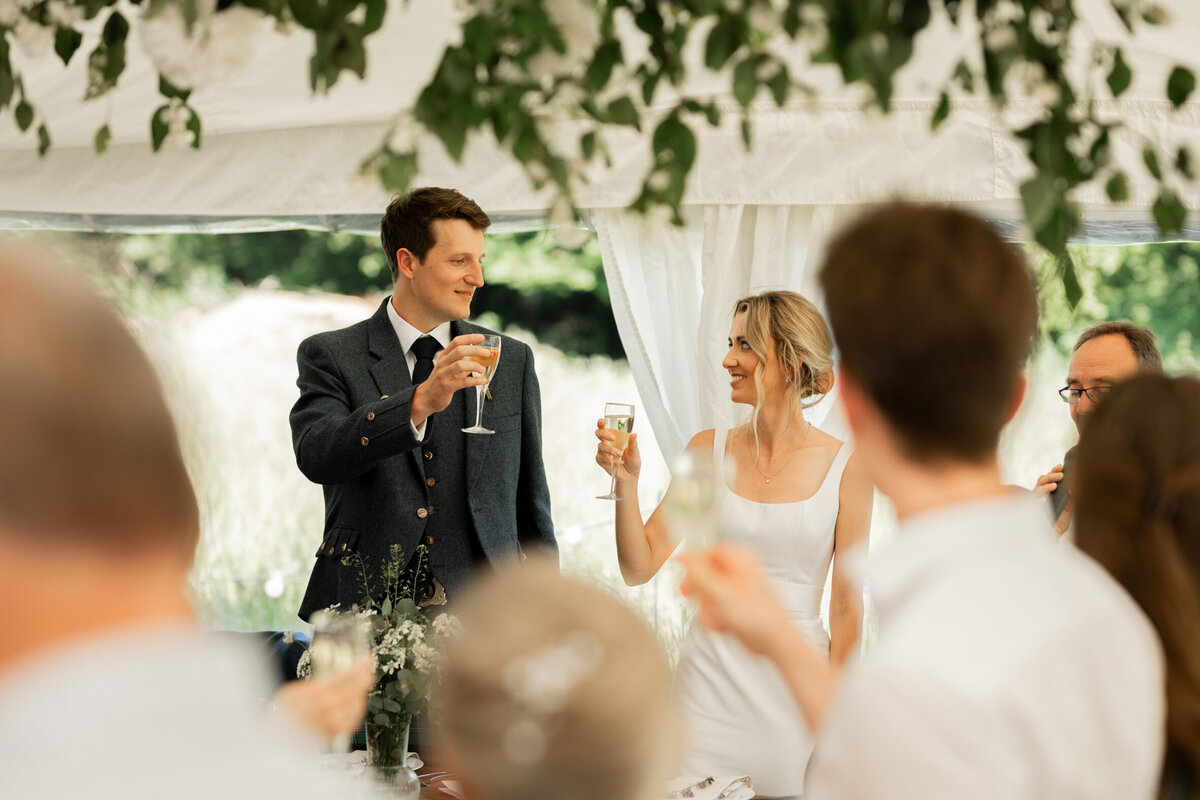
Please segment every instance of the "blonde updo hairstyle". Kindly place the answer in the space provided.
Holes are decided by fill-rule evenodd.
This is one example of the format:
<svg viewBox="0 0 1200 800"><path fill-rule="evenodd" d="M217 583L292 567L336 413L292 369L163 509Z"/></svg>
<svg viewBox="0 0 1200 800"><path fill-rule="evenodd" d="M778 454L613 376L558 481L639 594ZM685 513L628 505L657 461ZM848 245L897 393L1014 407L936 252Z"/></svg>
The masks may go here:
<svg viewBox="0 0 1200 800"><path fill-rule="evenodd" d="M670 673L659 642L637 614L604 590L565 578L551 561L532 559L521 566L481 577L458 609L461 631L444 649L439 686L433 698L433 715L439 739L460 774L469 800L654 800L663 793L663 782L673 774L679 753L680 721L669 691Z"/></svg>
<svg viewBox="0 0 1200 800"><path fill-rule="evenodd" d="M789 409L795 417L822 399L833 388L833 340L825 320L812 302L798 293L785 290L773 290L745 297L735 303L733 315L745 314L743 326L745 340L760 361L753 376L757 398L750 422L754 429L763 395L762 376L771 342L786 379L786 395Z"/></svg>

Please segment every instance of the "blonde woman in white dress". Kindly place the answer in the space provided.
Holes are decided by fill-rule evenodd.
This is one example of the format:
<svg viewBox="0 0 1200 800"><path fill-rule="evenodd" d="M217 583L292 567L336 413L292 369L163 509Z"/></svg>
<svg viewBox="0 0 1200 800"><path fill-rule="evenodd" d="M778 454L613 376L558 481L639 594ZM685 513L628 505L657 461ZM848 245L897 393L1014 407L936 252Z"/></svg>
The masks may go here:
<svg viewBox="0 0 1200 800"><path fill-rule="evenodd" d="M845 575L845 554L867 538L873 489L847 444L812 426L802 413L833 387L832 340L825 322L811 302L793 291L770 291L744 298L735 304L728 351L722 363L730 375L731 401L752 407L747 421L731 430L701 430L687 445L694 456L733 465L721 507L721 537L756 549L793 624L837 666L857 647L862 615L861 598ZM729 637L693 626L682 647L674 684L687 721L687 749L682 775L750 775L758 795L801 796L805 769L812 747L812 735L777 669ZM613 436L599 422L597 463L608 471L618 458L617 493L628 501L616 504L616 537L621 574L629 585L643 584L655 575L676 548L659 506L644 523L636 497L641 462L636 435L631 436L623 454L611 444ZM830 563L833 575L828 635L818 614Z"/></svg>

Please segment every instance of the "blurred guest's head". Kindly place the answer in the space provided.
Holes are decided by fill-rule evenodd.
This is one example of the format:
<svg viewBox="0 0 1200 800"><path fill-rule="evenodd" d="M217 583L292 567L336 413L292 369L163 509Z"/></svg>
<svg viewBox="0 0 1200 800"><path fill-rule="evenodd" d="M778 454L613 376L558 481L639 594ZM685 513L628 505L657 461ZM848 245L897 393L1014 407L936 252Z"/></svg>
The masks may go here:
<svg viewBox="0 0 1200 800"><path fill-rule="evenodd" d="M745 297L735 302L730 340L731 348L722 364L734 375L732 400L752 404L757 412L767 391L782 390L793 413L798 416L804 408L818 401L833 385L833 341L825 321L815 306L799 293L777 289Z"/></svg>
<svg viewBox="0 0 1200 800"><path fill-rule="evenodd" d="M905 459L923 463L983 463L994 459L1000 431L1016 411L1024 390L1022 371L1036 330L1037 302L1029 270L1019 254L978 218L954 209L894 202L868 213L840 234L830 246L820 277L829 320L839 350L844 375L885 421L887 430Z"/></svg>
<svg viewBox="0 0 1200 800"><path fill-rule="evenodd" d="M1141 606L1158 630L1167 660L1167 774L1189 779L1192 786L1200 785L1200 381L1190 377L1170 378L1159 375L1135 376L1113 390L1096 410L1082 432L1075 462L1074 482L1076 543L1109 571Z"/></svg>
<svg viewBox="0 0 1200 800"><path fill-rule="evenodd" d="M445 647L440 686L434 699L435 722L449 758L459 772L470 800L535 800L541 798L588 800L650 800L659 796L676 754L679 719L669 697L669 672L659 643L638 616L607 592L562 577L554 564L532 563L482 578L458 609L462 631Z"/></svg>
<svg viewBox="0 0 1200 800"><path fill-rule="evenodd" d="M58 267L44 252L25 245L11 244L0 247L0 565L0 613L10 620L13 604L63 606L75 599L73 589L56 586L56 581L79 586L83 607L56 629L64 631L106 611L123 614L121 595L159 587L159 582L137 570L151 563L180 594L199 534L198 508L169 413L153 368L131 335L84 278ZM109 593L95 597L96 588L85 583L115 581ZM8 651L8 627L0 645L0 661ZM92 591L92 608L86 607L83 591Z"/></svg>
<svg viewBox="0 0 1200 800"><path fill-rule="evenodd" d="M1115 321L1098 324L1084 331L1076 343L1068 369L1066 390L1072 419L1078 428L1095 407L1100 398L1118 383L1138 373L1162 374L1162 361L1155 335L1148 328L1126 321Z"/></svg>

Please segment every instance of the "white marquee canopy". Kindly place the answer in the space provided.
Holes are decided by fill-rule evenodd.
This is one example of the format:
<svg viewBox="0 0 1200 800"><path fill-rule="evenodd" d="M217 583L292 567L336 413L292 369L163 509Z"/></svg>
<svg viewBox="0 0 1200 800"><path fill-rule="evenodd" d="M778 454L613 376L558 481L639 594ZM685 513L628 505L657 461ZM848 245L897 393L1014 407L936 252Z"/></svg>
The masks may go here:
<svg viewBox="0 0 1200 800"><path fill-rule="evenodd" d="M649 224L620 210L635 197L650 159L646 140L629 130L611 133L612 167L593 171L578 200L600 237L617 320L650 418L667 452L676 452L693 432L729 414L719 367L732 299L753 290L782 285L812 293L812 264L833 227L858 206L896 196L966 205L1020 234L1018 187L1029 175L1030 165L987 100L963 100L935 136L928 122L943 82L966 50L963 37L942 20L918 39L915 58L899 78L892 114L863 113L860 95L843 88L831 68L807 68L803 77L821 91L819 101L797 100L780 109L765 99L753 105L754 147L744 149L727 77L696 68L687 91L715 97L728 111L720 128L697 127L698 154L685 197L688 225L683 228ZM358 167L432 74L446 44L459 35L454 3L443 0L392 0L384 28L369 40L366 80L344 74L329 95L312 97L307 82L311 36L302 31L282 35L264 20L248 65L230 80L192 93L205 128L201 150L169 144L156 154L149 145L151 114L161 103L154 71L140 47L134 6L127 68L116 91L84 103L86 56L99 32L94 30L66 70L53 52L33 61L13 50L32 100L48 122L54 145L39 159L34 132L19 133L7 112L0 120L0 228L234 231L300 226L372 230L388 197L376 181L358 175ZM1130 177L1130 203L1113 208L1097 186L1077 196L1086 211L1085 236L1123 242L1153 237L1148 210L1157 189L1140 164L1145 141L1171 148L1185 142L1200 156L1200 101L1175 110L1163 99L1166 75L1178 63L1200 74L1200 5L1192 0L1162 1L1171 21L1127 35L1106 0L1078 0L1080 31L1097 41L1120 43L1136 79L1120 100L1101 101L1103 110L1126 125L1113 150ZM454 164L433 138L422 140L419 185L451 185L471 194L497 221L498 231L544 224L551 195L533 189L513 160L483 138L469 146L463 164ZM92 135L106 122L113 134L106 154L91 151ZM1188 208L1200 207L1195 185L1181 191ZM1035 105L1016 103L1004 115L1031 114ZM571 138L576 122L557 120L560 135ZM1200 239L1193 213L1186 234Z"/></svg>

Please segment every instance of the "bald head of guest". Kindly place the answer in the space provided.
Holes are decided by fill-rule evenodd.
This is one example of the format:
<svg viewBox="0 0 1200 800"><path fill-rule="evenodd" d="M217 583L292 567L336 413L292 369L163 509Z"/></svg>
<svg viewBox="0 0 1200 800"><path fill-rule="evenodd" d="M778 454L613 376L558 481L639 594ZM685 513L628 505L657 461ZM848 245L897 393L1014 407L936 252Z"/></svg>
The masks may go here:
<svg viewBox="0 0 1200 800"><path fill-rule="evenodd" d="M0 671L13 660L62 639L156 619L191 619L185 584L199 534L199 511L171 417L153 367L131 334L86 279L56 263L48 253L23 243L0 245L0 613L6 621L5 636L0 637Z"/></svg>

